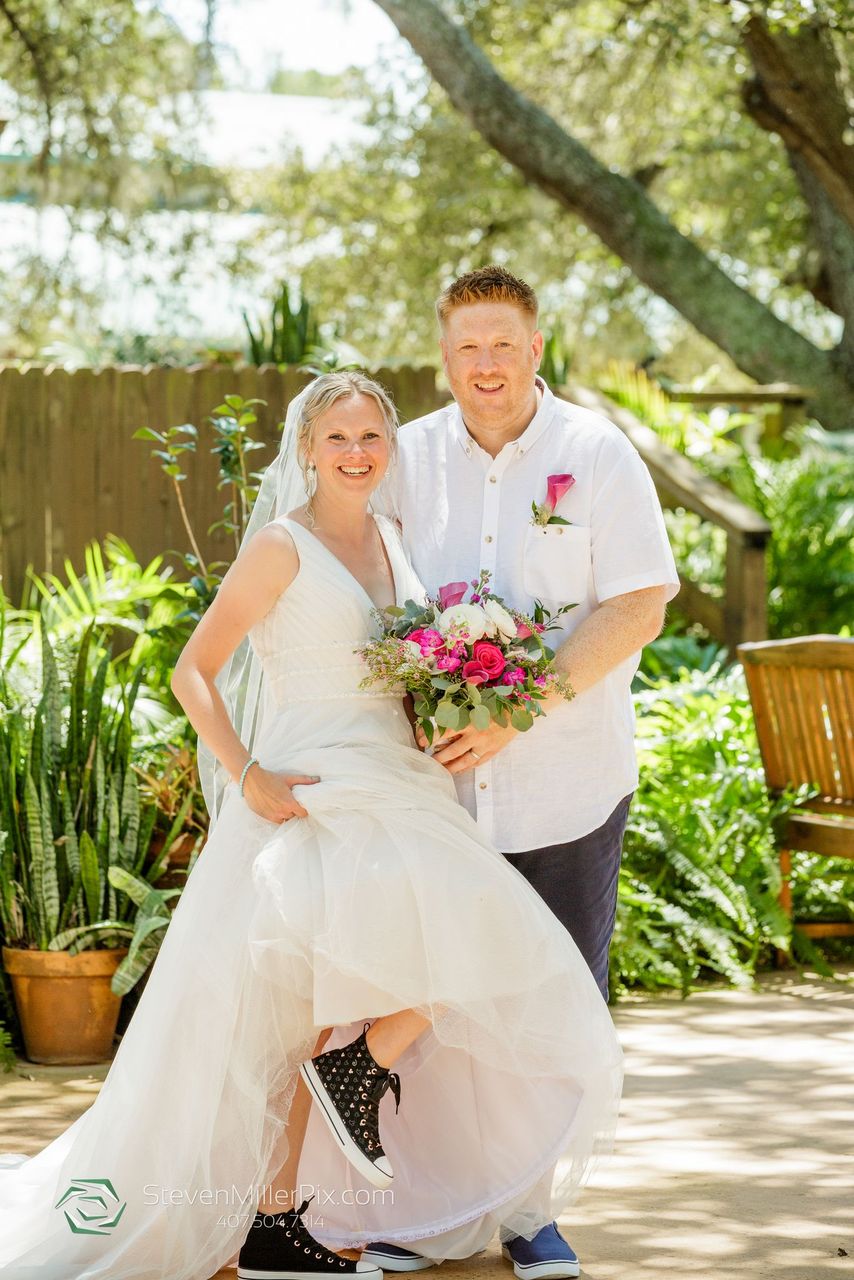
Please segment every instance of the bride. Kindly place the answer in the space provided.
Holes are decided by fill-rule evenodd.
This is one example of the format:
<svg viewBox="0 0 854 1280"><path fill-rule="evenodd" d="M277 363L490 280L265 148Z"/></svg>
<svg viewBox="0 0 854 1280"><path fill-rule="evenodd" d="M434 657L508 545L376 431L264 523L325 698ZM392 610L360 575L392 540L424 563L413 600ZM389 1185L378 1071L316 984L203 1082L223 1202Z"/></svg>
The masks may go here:
<svg viewBox="0 0 854 1280"><path fill-rule="evenodd" d="M382 1273L334 1252L373 1241L418 1242L419 1252L432 1258L465 1257L485 1246L498 1224L529 1239L567 1204L612 1134L620 1088L620 1053L606 1006L571 938L526 881L479 834L443 768L418 750L401 697L359 686L366 670L354 650L375 632L374 608L424 596L392 523L371 513L369 501L395 458L396 414L383 389L361 374L336 373L319 377L290 404L279 456L266 473L241 552L178 662L172 686L199 735L201 764L212 814L211 835L179 901L143 994L95 1104L37 1157L0 1159L0 1268L5 1280L203 1280L234 1260L244 1280Z"/></svg>

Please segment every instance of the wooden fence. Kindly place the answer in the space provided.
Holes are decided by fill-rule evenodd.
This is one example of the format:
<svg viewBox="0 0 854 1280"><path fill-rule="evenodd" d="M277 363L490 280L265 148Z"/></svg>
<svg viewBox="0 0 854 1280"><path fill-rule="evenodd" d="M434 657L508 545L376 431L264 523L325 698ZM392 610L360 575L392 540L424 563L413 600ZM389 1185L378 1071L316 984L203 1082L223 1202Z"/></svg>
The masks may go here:
<svg viewBox="0 0 854 1280"><path fill-rule="evenodd" d="M269 443L269 452L252 454L253 467L259 468L272 457L287 404L307 379L298 369L273 367L113 368L68 371L48 366L0 367L0 571L7 596L18 602L30 564L38 571L60 572L67 557L79 570L86 544L111 532L125 538L143 563L170 548L186 548L187 542L171 486L150 454L150 444L131 438L138 427L164 428L190 422L200 430L196 456L187 456L185 497L206 558L231 559L232 548L222 531L207 535L207 528L222 516L223 496L217 489L217 462L210 452L212 435L204 430L209 413L230 393L266 400L266 408L259 408L259 436ZM405 422L440 405L434 368L377 369L376 376L389 390Z"/></svg>

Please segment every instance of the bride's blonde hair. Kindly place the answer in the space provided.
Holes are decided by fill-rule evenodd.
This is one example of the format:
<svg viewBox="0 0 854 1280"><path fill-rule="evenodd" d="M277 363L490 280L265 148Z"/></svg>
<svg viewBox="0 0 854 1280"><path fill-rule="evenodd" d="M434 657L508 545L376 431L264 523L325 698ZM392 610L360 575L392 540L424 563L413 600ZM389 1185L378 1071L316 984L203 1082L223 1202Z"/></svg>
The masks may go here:
<svg viewBox="0 0 854 1280"><path fill-rule="evenodd" d="M305 478L308 497L305 510L310 523L314 523L313 497L314 493L312 470L308 462L308 455L315 426L320 417L339 400L357 395L371 396L379 407L386 430L390 453L390 466L396 461L399 421L397 411L388 393L378 382L359 372L342 371L320 375L306 390L299 419L296 425L296 443L297 457Z"/></svg>

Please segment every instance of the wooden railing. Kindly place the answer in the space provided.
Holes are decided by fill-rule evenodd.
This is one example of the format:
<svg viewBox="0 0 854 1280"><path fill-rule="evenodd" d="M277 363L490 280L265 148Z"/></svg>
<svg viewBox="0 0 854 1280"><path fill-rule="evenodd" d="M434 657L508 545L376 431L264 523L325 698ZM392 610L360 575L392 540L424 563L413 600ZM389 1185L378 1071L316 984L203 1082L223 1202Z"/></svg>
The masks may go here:
<svg viewBox="0 0 854 1280"><path fill-rule="evenodd" d="M602 414L620 427L641 455L650 472L663 506L670 508L682 507L726 532L726 579L723 600L713 596L704 585L680 574L681 590L676 602L680 611L704 627L713 637L734 651L737 643L767 639L767 600L766 549L772 530L763 518L721 485L704 475L687 458L662 443L654 431L625 409L598 392L572 384L562 391L566 399Z"/></svg>
<svg viewBox="0 0 854 1280"><path fill-rule="evenodd" d="M746 388L712 388L697 390L681 386L669 387L667 394L675 402L686 403L703 410L721 406L750 412L758 420L761 438L766 449L781 440L788 428L808 418L806 406L812 392L809 388L781 383L775 384L756 385Z"/></svg>

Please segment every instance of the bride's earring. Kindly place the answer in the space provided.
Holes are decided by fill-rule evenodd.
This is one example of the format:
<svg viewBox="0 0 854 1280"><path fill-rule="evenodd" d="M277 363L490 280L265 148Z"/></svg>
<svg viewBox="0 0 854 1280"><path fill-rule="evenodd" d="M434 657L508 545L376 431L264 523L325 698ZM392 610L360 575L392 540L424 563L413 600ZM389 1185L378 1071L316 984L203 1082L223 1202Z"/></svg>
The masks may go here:
<svg viewBox="0 0 854 1280"><path fill-rule="evenodd" d="M312 463L308 463L303 469L307 496L307 500L305 509L311 525L314 524L315 515L313 507L313 501L317 487L317 477L316 466Z"/></svg>

